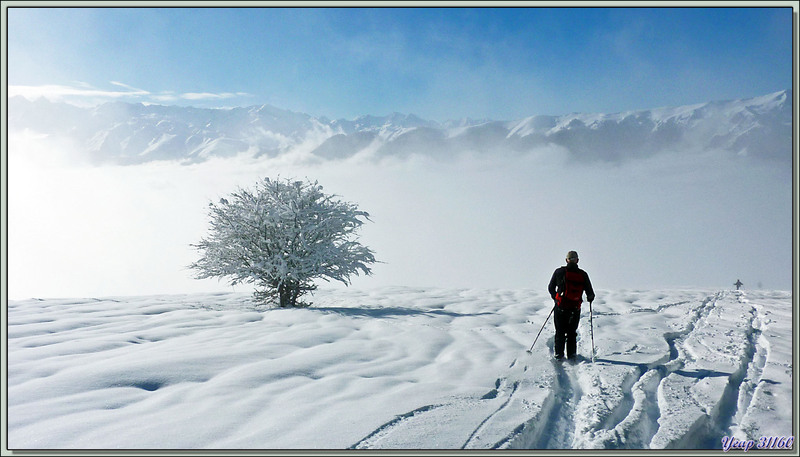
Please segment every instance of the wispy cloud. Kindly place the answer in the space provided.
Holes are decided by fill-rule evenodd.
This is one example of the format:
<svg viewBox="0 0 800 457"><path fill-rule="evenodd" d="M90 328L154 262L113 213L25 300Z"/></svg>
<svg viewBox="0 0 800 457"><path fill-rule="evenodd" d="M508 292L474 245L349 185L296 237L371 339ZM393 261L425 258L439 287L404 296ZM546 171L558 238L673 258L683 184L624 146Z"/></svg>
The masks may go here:
<svg viewBox="0 0 800 457"><path fill-rule="evenodd" d="M243 92L232 93L228 92L222 93L212 93L204 92L202 93L183 93L180 97L187 100L212 100L227 99L239 97L244 97L250 95Z"/></svg>
<svg viewBox="0 0 800 457"><path fill-rule="evenodd" d="M143 90L130 88L131 90L122 91L106 90L98 89L81 83L75 86L57 85L46 85L34 86L12 85L8 85L9 96L22 96L31 99L44 98L56 101L74 101L78 99L82 99L88 102L100 99L116 99L130 97L140 97L149 96L150 92Z"/></svg>
<svg viewBox="0 0 800 457"><path fill-rule="evenodd" d="M136 88L127 84L121 82L115 81L110 81L110 84L124 88L134 93L144 93L149 94L149 92L142 89Z"/></svg>
<svg viewBox="0 0 800 457"><path fill-rule="evenodd" d="M251 94L244 92L223 92L219 93L203 92L194 92L178 93L171 91L165 91L157 93L135 87L119 81L110 81L109 84L124 90L114 90L100 89L83 82L77 82L72 85L41 85L37 86L19 85L12 85L8 86L9 97L20 96L30 99L44 98L53 101L67 102L81 106L91 106L112 100L117 100L148 103L177 103L181 101L203 101L226 100L242 97L250 97Z"/></svg>

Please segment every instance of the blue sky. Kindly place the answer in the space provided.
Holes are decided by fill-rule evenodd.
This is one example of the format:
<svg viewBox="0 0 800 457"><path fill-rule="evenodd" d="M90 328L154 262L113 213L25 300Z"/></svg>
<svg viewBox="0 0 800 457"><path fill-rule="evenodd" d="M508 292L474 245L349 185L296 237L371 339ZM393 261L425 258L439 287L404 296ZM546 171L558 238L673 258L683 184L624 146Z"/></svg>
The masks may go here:
<svg viewBox="0 0 800 457"><path fill-rule="evenodd" d="M42 95L87 104L114 99L126 101L214 107L267 104L331 119L402 112L440 121L465 117L511 120L538 114L558 115L573 112L615 112L756 96L792 88L792 8L175 8L8 8L8 94Z"/></svg>

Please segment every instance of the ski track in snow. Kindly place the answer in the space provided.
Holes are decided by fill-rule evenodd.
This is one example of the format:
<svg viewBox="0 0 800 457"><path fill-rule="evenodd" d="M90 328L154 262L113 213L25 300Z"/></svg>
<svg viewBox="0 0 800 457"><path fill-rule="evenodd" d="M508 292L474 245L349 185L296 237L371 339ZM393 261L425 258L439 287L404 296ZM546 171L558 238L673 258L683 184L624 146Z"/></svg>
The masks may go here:
<svg viewBox="0 0 800 457"><path fill-rule="evenodd" d="M696 304L685 301L661 305L653 309L635 309L629 313L647 312L657 314L674 307L688 306L689 319L681 329L663 335L669 354L651 363L634 363L598 358L595 365L580 355L578 363L553 361L554 371L552 390L539 414L511 429L511 433L494 442L481 436L512 402L514 395L521 396L520 380L510 382L508 378L497 378L496 387L480 399L502 403L490 412L472 432L460 448L523 449L552 449L589 448L604 449L685 448L699 442L711 448L721 448L720 438L731 435L732 425L746 415L752 401L754 388L763 382L763 368L766 358L766 340L761 337L758 309L747 305L742 293L717 292ZM733 371L729 373L696 367L695 360L686 350L697 332L716 323L708 319L722 298L742 305L738 331L728 329L729 343L742 337L745 343L738 348L739 362L728 365ZM398 416L354 445L352 449L394 447L399 443L387 438L395 434L414 440L418 431L417 423L430 428L430 423L419 417L424 415L439 416L443 409L477 411L480 401L459 399L449 404L429 405ZM709 379L719 381L712 383L722 390L722 396L706 405L687 405L682 399L675 404L669 396L671 392L693 387ZM622 366L624 373L618 394L610 396L619 401L609 406L608 386L604 385L597 367ZM673 423L666 414L688 406L698 406L689 427L668 428L663 433L660 425ZM597 419L578 424L575 414L585 414ZM584 390L598 389L606 395L585 395ZM758 438L738 433L741 440ZM553 337L547 342L552 356ZM521 372L526 372L532 367L525 365ZM516 358L509 368L517 366Z"/></svg>
<svg viewBox="0 0 800 457"><path fill-rule="evenodd" d="M524 291L457 291L392 288L380 293L334 292L325 297L323 307L263 314L244 307L237 296L180 297L183 308L170 304L169 296L138 300L141 312L115 328L106 316L124 315L124 306L103 311L103 304L126 305L128 299L82 300L33 300L9 304L10 390L9 434L17 443L33 439L40 427L54 427L58 423L25 405L56 405L56 415L68 414L69 399L110 388L133 387L142 393L104 402L106 411L135 408L137 397L180 387L186 396L196 396L191 385L226 396L225 381L245 385L251 377L255 382L249 391L281 392L286 381L301 379L345 386L342 397L357 399L346 379L385 383L390 393L370 392L382 406L364 410L364 417L341 418L350 424L348 443L334 449L720 449L722 436L757 440L761 435L790 435L792 367L790 292L614 291L600 293L593 306L595 361L591 358L588 308L584 309L579 329L578 362L553 360L552 320L530 355L524 351L551 309L541 305L530 315L530 302L545 296ZM205 365L187 373L163 360L133 360L134 373L118 363L105 375L102 358L89 366L87 381L81 384L67 361L95 351L100 353L169 342L173 336L192 345L191 332L212 332L221 324L235 330L237 325L299 326L306 333L283 332L276 347L268 331L259 347L273 347L274 356L240 355L241 361L225 370L231 362L224 352L205 357ZM511 355L504 365L497 365L496 379L477 395L475 384L454 390L441 380L442 366L470 368L493 354ZM240 448L262 432L238 431L233 436L188 438L178 444L186 447ZM64 448L81 447L93 436L113 440L93 418L96 429L82 432L88 437L72 437L71 426L80 431L80 423L63 425L59 436L70 436ZM332 411L316 421L330 429L337 412L362 408L375 403L364 397L356 407L347 402L331 404ZM335 362L318 362L318 348L326 348L323 358L343 359L353 367L340 376ZM101 344L79 340L84 331L107 335L107 326L122 337L101 336ZM61 398L34 397L42 389L63 390ZM361 298L378 304L365 308L341 307ZM314 399L293 406L304 411L320 411ZM386 337L418 345L393 350ZM409 384L434 385L423 390L391 391ZM276 414L259 412L259 404L240 407L250 415ZM286 376L271 363L289 360ZM289 397L271 394L260 402L266 404ZM366 341L375 348L365 352L353 341ZM496 312L481 311L487 302L496 304ZM230 422L246 424L249 418L238 416ZM305 350L309 355L299 359L288 358ZM189 319L169 320L177 312ZM165 327L149 327L143 323L165 323ZM91 408L90 404L77 409L73 416ZM333 349L341 343L347 355ZM516 358L507 351L520 348ZM294 447L283 443L268 448ZM29 304L39 311L24 311ZM163 397L174 408L172 397ZM238 343L230 349L244 350Z"/></svg>

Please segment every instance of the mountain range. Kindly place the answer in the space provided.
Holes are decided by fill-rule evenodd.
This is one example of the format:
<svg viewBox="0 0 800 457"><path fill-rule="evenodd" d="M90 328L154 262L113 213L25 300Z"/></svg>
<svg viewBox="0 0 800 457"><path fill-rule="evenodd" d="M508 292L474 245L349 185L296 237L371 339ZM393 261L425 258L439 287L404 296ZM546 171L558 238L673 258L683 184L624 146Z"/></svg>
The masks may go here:
<svg viewBox="0 0 800 457"><path fill-rule="evenodd" d="M786 90L757 97L607 114L537 115L513 121L477 120L467 119L439 122L422 119L412 114L393 113L387 116L361 116L351 120L331 120L266 105L217 109L111 102L87 108L42 99L10 98L8 105L8 132L28 131L55 137L66 137L80 146L95 163L133 164L159 160L170 160L185 163L201 162L211 157L227 157L245 153L255 156L273 157L302 149L321 159L336 160L363 154L377 158L418 154L446 157L465 152L476 154L517 154L548 147L580 159L614 161L672 151L723 150L735 155L746 155L791 162L792 142L792 91Z"/></svg>

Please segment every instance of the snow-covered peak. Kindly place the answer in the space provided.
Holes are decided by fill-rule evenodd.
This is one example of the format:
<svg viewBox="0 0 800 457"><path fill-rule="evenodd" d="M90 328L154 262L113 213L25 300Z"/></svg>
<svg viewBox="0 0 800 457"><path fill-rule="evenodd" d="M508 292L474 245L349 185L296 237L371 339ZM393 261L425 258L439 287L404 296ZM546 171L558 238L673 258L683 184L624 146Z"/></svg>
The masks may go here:
<svg viewBox="0 0 800 457"><path fill-rule="evenodd" d="M560 116L538 115L505 122L464 118L440 123L423 119L415 115L395 112L385 116L365 115L349 120L330 120L266 105L224 109L214 109L110 102L90 109L42 100L32 101L19 97L9 99L9 131L26 129L45 134L66 135L79 144L84 144L96 160L120 163L138 163L151 160L197 161L212 156L228 156L246 152L270 156L286 153L299 145L316 150L321 158L346 158L368 147L379 155L434 154L441 157L465 151L491 153L512 151L523 152L549 145L559 146L581 157L605 160L617 160L671 150L724 149L736 154L791 159L791 91L786 90L747 99L708 102L683 106L614 113L574 113Z"/></svg>
<svg viewBox="0 0 800 457"><path fill-rule="evenodd" d="M395 112L385 116L363 115L350 120L339 119L331 122L332 127L345 134L350 134L356 132L375 131L373 132L386 131L395 131L406 130L421 127L439 128L437 122L424 120L413 114L404 114Z"/></svg>

